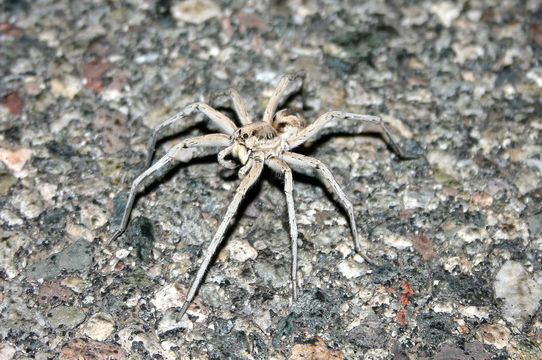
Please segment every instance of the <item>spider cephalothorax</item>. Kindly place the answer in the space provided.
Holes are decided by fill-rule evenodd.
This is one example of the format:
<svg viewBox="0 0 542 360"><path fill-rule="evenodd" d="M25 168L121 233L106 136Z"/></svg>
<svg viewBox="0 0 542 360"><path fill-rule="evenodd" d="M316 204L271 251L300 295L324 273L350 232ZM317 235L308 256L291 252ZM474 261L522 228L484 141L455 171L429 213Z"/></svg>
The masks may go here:
<svg viewBox="0 0 542 360"><path fill-rule="evenodd" d="M149 177L163 174L163 169L211 152L218 153L218 161L222 166L232 169L241 165L239 172L241 181L214 236L210 243L183 305L178 315L178 320L182 317L194 297L212 258L221 242L230 223L247 191L258 179L262 172L264 165L283 175L290 230L292 257L291 275L293 300L297 298L297 238L298 234L294 209L292 169L297 171L314 173L326 182L348 214L356 251L368 262L372 262L362 251L354 215L354 208L326 165L316 159L290 151L321 133L329 133L336 129L341 132L359 133L365 130L368 124L372 131L378 131L397 154L403 158L418 157L406 153L398 146L379 117L336 111L327 112L308 125L300 112L293 109L276 110L279 102L289 84L304 76L300 73L286 75L282 77L265 110L262 121L252 122L238 93L233 89L226 90L225 94L230 96L241 127L239 127L224 114L203 103L195 103L188 106L181 112L159 125L154 131L150 142L146 161L147 169L133 181L120 227L113 235L111 240L115 239L123 233L126 228L135 197L140 190L141 183ZM162 129L190 115L196 110L202 112L221 132L186 139L174 146L162 157L150 166L156 143ZM226 159L230 154L233 159Z"/></svg>

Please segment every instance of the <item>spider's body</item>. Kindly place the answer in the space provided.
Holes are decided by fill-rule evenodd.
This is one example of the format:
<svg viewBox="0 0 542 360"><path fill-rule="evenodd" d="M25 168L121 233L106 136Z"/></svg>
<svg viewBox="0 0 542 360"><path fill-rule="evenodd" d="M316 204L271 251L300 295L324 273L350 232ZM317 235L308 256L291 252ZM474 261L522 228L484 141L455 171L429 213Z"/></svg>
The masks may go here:
<svg viewBox="0 0 542 360"><path fill-rule="evenodd" d="M336 129L342 132L361 133L369 124L373 130L379 131L387 142L397 154L404 158L418 157L404 153L395 142L379 117L334 111L323 114L308 126L302 114L295 109L284 109L276 112L277 106L289 83L304 76L299 73L282 77L265 110L262 121L252 122L237 91L230 89L224 94L230 96L236 113L242 126L239 127L225 115L203 103L194 103L156 128L150 141L146 163L148 168L133 181L120 227L112 236L111 241L121 235L126 228L135 197L143 180L155 175L162 169L180 162L187 162L196 157L208 153L204 149L222 148L218 153L218 161L220 165L232 169L241 165L238 173L241 181L225 214L209 246L177 318L181 318L194 297L212 258L221 242L230 223L247 191L259 178L265 165L283 175L290 230L292 257L291 275L293 299L297 297L296 275L297 271L297 228L294 207L292 170L315 173L327 184L347 212L356 250L368 263L372 262L362 251L354 215L354 208L326 165L314 158L290 151L321 132L327 133ZM185 139L173 147L161 158L150 166L155 146L160 130L193 113L196 109L208 117L221 132ZM235 160L226 159L228 156Z"/></svg>
<svg viewBox="0 0 542 360"><path fill-rule="evenodd" d="M246 125L238 129L231 138L231 139L234 144L232 151L232 155L238 158L243 165L247 163L250 152L263 152L266 158L273 156L277 156L280 152L282 145L282 140L276 130L268 123L262 121Z"/></svg>

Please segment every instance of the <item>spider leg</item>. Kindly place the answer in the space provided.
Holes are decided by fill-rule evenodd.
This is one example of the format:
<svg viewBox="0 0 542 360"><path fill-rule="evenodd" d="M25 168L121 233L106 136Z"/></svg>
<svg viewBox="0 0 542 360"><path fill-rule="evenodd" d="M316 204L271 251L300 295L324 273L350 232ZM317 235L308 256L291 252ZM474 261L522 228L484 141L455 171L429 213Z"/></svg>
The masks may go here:
<svg viewBox="0 0 542 360"><path fill-rule="evenodd" d="M178 322L183 316L194 297L198 288L202 281L210 262L223 238L226 231L242 200L245 196L248 190L258 179L263 169L263 162L261 158L256 158L252 167L245 178L242 179L240 184L237 189L233 198L229 205L225 215L222 220L212 240L207 249L203 260L193 281L185 300L177 317Z"/></svg>
<svg viewBox="0 0 542 360"><path fill-rule="evenodd" d="M293 180L292 171L285 161L276 157L272 157L265 162L270 168L279 173L282 173L284 177L284 191L286 198L289 221L291 243L292 259L291 275L292 283L292 297L294 301L297 299L297 240L298 234L295 213L293 194Z"/></svg>
<svg viewBox="0 0 542 360"><path fill-rule="evenodd" d="M263 117L263 122L271 123L281 97L290 83L298 79L302 79L299 86L302 87L303 81L306 74L302 71L295 72L286 74L281 78L277 87L274 91L266 107Z"/></svg>
<svg viewBox="0 0 542 360"><path fill-rule="evenodd" d="M151 164L157 141L159 140L161 130L170 126L180 120L190 115L196 110L206 115L219 129L223 133L230 135L237 129L237 126L225 115L214 109L205 103L197 102L187 106L180 112L161 123L154 129L153 134L148 143L148 151L145 163L146 168L150 166Z"/></svg>
<svg viewBox="0 0 542 360"><path fill-rule="evenodd" d="M222 150L218 153L218 163L225 168L230 169L234 169L238 167L238 164L234 161L230 160L226 160L225 157L231 154L234 147L234 145L231 145L226 148Z"/></svg>
<svg viewBox="0 0 542 360"><path fill-rule="evenodd" d="M208 147L219 147L228 146L230 141L228 136L224 134L210 134L202 136L186 139L182 141L173 147L161 158L154 164L137 177L132 183L127 202L119 229L114 233L109 241L113 241L119 237L126 229L135 198L140 189L141 183L152 175L156 175L165 168L170 168L179 162L187 162L196 157L208 154Z"/></svg>
<svg viewBox="0 0 542 360"><path fill-rule="evenodd" d="M253 158L249 158L246 164L241 167L238 172L238 177L241 179L245 177L248 172L252 167L254 162L254 160Z"/></svg>
<svg viewBox="0 0 542 360"><path fill-rule="evenodd" d="M352 204L333 176L332 173L327 166L317 159L303 155L291 152L283 152L283 160L295 170L304 171L310 170L312 171L316 171L323 181L330 186L333 191L338 197L342 205L347 212L354 240L356 251L370 264L376 264L362 250L354 214L354 209Z"/></svg>
<svg viewBox="0 0 542 360"><path fill-rule="evenodd" d="M355 134L370 131L374 131L380 133L386 142L398 156L404 159L410 159L419 157L419 154L409 154L404 151L393 138L389 130L378 116L359 114L337 111L330 111L320 116L312 123L287 140L287 150L290 150L302 144L309 139L317 135L324 135L328 133L339 132L345 132ZM340 120L349 120L347 123Z"/></svg>
<svg viewBox="0 0 542 360"><path fill-rule="evenodd" d="M233 88L229 88L224 90L219 91L213 94L213 98L215 99L219 97L226 96L230 97L235 111L238 117L241 124L246 126L252 122L248 113L245 105L238 91Z"/></svg>

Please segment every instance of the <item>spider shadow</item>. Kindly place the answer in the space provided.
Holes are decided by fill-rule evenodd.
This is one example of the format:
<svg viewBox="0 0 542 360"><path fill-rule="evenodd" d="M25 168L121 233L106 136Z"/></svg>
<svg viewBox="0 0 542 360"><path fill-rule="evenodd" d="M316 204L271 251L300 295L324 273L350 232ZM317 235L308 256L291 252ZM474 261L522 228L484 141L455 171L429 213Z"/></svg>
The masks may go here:
<svg viewBox="0 0 542 360"><path fill-rule="evenodd" d="M385 139L382 134L376 131L369 131L357 134L353 134L348 132L335 132L324 134L316 138L310 139L310 141L294 149L293 151L303 154L303 155L312 156L311 154L315 153L317 149L326 145L330 141L335 138L340 137L352 138L359 137L363 137L369 139L377 139L383 142L391 155L399 160L403 160L400 155L395 152L393 148ZM397 142L397 145L402 148L404 147L402 142Z"/></svg>
<svg viewBox="0 0 542 360"><path fill-rule="evenodd" d="M394 152L392 147L388 144L379 132L364 132L360 134L353 134L345 132L337 132L323 135L307 144L293 149L293 152L317 158L319 157L314 155L318 149L325 147L328 142L334 138L341 137L353 138L361 135L370 139L379 139L384 143L391 156L392 161L408 161L408 159L402 159L400 155ZM352 238L351 225L348 219L348 214L338 197L329 187L325 181L319 177L315 170L310 174L303 172L294 171L294 182L300 182L320 188L328 199L347 221L350 226L349 233ZM361 236L369 237L371 232L364 223L355 223ZM355 205L357 199L353 199L352 196L347 195L347 198ZM339 183L339 185L345 193L348 193L348 188ZM329 164L323 161L326 166L331 169ZM344 168L344 174L347 174L348 170ZM358 161L364 161L363 158Z"/></svg>

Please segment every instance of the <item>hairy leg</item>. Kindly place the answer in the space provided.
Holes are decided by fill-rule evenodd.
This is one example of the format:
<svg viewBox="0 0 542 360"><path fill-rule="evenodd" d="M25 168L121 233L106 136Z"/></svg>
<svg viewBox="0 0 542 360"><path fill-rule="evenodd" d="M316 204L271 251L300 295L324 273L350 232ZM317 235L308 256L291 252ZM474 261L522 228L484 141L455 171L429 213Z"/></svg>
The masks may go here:
<svg viewBox="0 0 542 360"><path fill-rule="evenodd" d="M346 211L348 215L356 250L369 264L375 264L362 250L354 214L354 209L352 204L333 176L330 170L320 160L303 155L291 152L285 152L283 155L283 160L295 170L306 171L308 170L317 172L317 173L325 183L329 185L331 189L338 197L340 202Z"/></svg>
<svg viewBox="0 0 542 360"><path fill-rule="evenodd" d="M284 191L286 198L289 221L291 243L292 259L291 275L292 285L292 297L294 301L297 299L297 240L298 234L295 213L293 194L293 180L292 171L285 161L276 157L272 157L266 161L266 164L276 172L283 174L284 178Z"/></svg>
<svg viewBox="0 0 542 360"><path fill-rule="evenodd" d="M213 94L213 98L217 99L216 98L224 96L228 96L230 97L235 111L238 117L241 124L246 125L252 123L252 122L248 113L245 105L241 97L237 91L233 88L229 88L224 90L217 92Z"/></svg>
<svg viewBox="0 0 542 360"><path fill-rule="evenodd" d="M225 160L226 156L231 155L234 145L230 145L224 149L219 152L217 160L219 164L225 168L230 169L234 169L239 166L238 165L235 161L231 160Z"/></svg>
<svg viewBox="0 0 542 360"><path fill-rule="evenodd" d="M302 71L292 73L288 73L281 78L277 87L269 100L264 113L263 118L263 122L271 123L279 102L287 87L291 82L301 78L299 85L302 88L303 80L306 74Z"/></svg>
<svg viewBox="0 0 542 360"><path fill-rule="evenodd" d="M214 124L218 127L220 131L230 136L237 128L233 121L223 114L206 104L197 102L187 106L180 112L160 124L154 129L153 134L149 141L148 148L147 159L146 157L145 167L149 167L152 161L156 144L159 139L161 130L170 126L180 120L190 115L195 111L199 111L208 117L211 121Z"/></svg>
<svg viewBox="0 0 542 360"><path fill-rule="evenodd" d="M243 178L232 200L229 205L225 215L222 220L212 240L207 249L203 260L193 281L185 300L177 317L178 322L181 319L195 295L197 290L203 279L210 262L223 238L231 220L237 211L240 203L248 190L258 179L263 169L263 161L260 159L255 159L253 166L245 178Z"/></svg>
<svg viewBox="0 0 542 360"><path fill-rule="evenodd" d="M154 175L160 171L171 167L179 162L187 162L196 157L203 155L208 154L207 148L212 147L223 147L229 145L229 137L224 134L209 134L202 136L186 139L173 147L161 158L154 164L137 177L132 183L126 206L123 215L120 227L112 236L109 241L113 241L123 233L127 226L128 222L135 198L140 189L141 182Z"/></svg>
<svg viewBox="0 0 542 360"><path fill-rule="evenodd" d="M375 131L381 134L384 139L394 152L402 158L407 159L415 158L421 156L418 154L411 154L404 152L393 138L390 132L383 122L380 117L376 116L359 114L337 111L332 111L324 114L319 117L312 123L287 140L287 150L290 150L302 144L311 138L335 132L345 132L355 134L370 131Z"/></svg>

